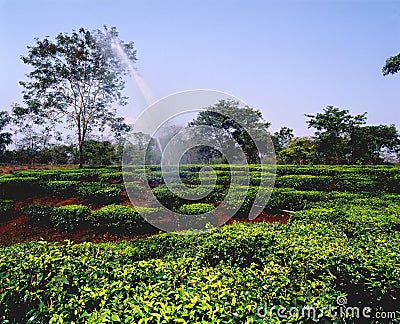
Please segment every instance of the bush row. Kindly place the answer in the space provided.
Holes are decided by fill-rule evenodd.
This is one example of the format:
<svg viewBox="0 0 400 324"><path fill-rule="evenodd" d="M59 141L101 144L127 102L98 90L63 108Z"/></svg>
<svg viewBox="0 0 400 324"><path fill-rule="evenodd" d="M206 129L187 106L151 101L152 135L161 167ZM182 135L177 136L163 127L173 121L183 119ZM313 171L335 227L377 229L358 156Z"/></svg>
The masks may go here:
<svg viewBox="0 0 400 324"><path fill-rule="evenodd" d="M124 188L123 184L106 184L98 182L83 182L75 180L42 181L37 177L10 177L0 177L0 198L13 199L20 199L45 193L50 194L55 194L61 197L79 197L85 199L90 199L105 203L117 202L120 200L120 196Z"/></svg>
<svg viewBox="0 0 400 324"><path fill-rule="evenodd" d="M123 233L128 234L139 233L146 223L142 216L149 217L156 215L159 210L155 208L125 206L112 204L105 206L98 210L90 210L87 206L79 205L70 205L57 207L38 205L33 205L25 207L20 212L26 215L39 224L49 224L60 231L68 232L88 228L92 228L111 233Z"/></svg>
<svg viewBox="0 0 400 324"><path fill-rule="evenodd" d="M266 210L272 211L283 210L299 210L312 207L314 203L321 202L326 202L337 199L348 200L352 200L364 197L366 195L343 192L334 192L302 190L297 190L290 188L275 188L272 190L268 188L263 188L252 186L239 186L227 188L223 186L216 186L208 188L206 186L197 189L199 194L204 190L211 189L211 193L195 202L200 203L212 203L212 204L224 202L226 208L232 209L236 206L240 206L237 216L246 218L257 196L261 197L260 202L267 201ZM184 204L190 204L192 201L179 197L187 193L187 189L178 187L173 192L166 186L160 186L153 189L153 193L159 202L171 210L177 209ZM228 191L230 194L229 198L227 198Z"/></svg>
<svg viewBox="0 0 400 324"><path fill-rule="evenodd" d="M12 322L33 322L42 323L81 322L96 323L100 322L149 323L167 322L198 323L218 322L223 323L282 323L276 312L267 313L265 319L259 316L275 306L284 308L313 306L320 310L324 307L336 306L337 296L347 296L347 306L367 306L377 311L382 306L384 311L398 311L397 302L400 295L400 273L399 265L400 233L355 238L350 240L339 230L332 226L317 222L306 224L294 222L288 226L277 224L250 224L238 223L195 235L164 234L130 242L94 244L86 243L76 245L35 242L0 248L0 287L6 287L0 295L0 320ZM328 323L334 321L325 313L315 318L293 318L292 322L307 323L313 320ZM346 317L346 323L358 320Z"/></svg>

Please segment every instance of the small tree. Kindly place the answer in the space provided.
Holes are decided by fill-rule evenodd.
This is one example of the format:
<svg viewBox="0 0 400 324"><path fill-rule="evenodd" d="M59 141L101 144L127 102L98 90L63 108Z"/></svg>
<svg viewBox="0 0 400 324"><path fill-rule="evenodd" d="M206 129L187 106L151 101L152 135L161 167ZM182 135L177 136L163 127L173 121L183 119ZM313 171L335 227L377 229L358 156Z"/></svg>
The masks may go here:
<svg viewBox="0 0 400 324"><path fill-rule="evenodd" d="M113 54L113 47L116 42L121 46L132 61L136 61L136 52L133 48L133 42L125 43L118 39L118 33L115 27L109 29L105 26L103 30L95 30L91 32L83 28L70 34L66 33L59 33L53 42L48 36L42 40L36 39L35 46L28 47L28 55L21 57L24 63L32 66L33 70L27 75L28 80L19 82L23 88L23 95L25 107L15 106L14 113L20 117L29 114L34 115L37 123L49 123L66 122L76 132L79 155L79 167L82 167L83 159L83 147L88 133L95 127L100 127L106 123L114 124L116 117L116 111L112 106L113 102L125 106L127 98L121 95L125 85L123 77L128 71L126 65Z"/></svg>
<svg viewBox="0 0 400 324"><path fill-rule="evenodd" d="M315 162L316 154L315 149L315 145L312 139L308 137L302 137L298 138L294 138L290 140L288 146L279 151L277 155L278 162L284 164L297 164L301 165L306 164L312 164Z"/></svg>
<svg viewBox="0 0 400 324"><path fill-rule="evenodd" d="M0 133L0 155L4 154L6 147L7 146L12 143L11 134L12 133L6 132L2 132L4 133ZM0 111L0 131L2 131L11 121L11 119L7 111Z"/></svg>

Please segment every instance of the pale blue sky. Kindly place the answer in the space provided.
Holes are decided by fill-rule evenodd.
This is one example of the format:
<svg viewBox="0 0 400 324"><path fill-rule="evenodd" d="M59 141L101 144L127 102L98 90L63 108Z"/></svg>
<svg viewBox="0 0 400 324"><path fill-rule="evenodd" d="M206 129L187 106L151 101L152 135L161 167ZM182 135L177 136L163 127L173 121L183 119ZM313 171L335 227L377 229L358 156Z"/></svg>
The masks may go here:
<svg viewBox="0 0 400 324"><path fill-rule="evenodd" d="M135 42L138 56L137 68L157 99L175 92L198 88L213 89L230 93L262 111L265 119L272 122L272 132L283 126L294 128L297 137L313 133L306 126L304 114L320 112L326 105L334 105L355 114L367 111L369 124L395 124L400 129L400 75L383 77L381 71L387 57L400 52L400 1L297 1L241 0L136 1L20 0L0 0L0 39L1 43L0 60L0 110L9 109L13 102L21 102L19 82L30 69L20 61L20 55L26 53L26 45L34 45L34 37L54 36L60 32L69 32L80 27L91 29L101 28L103 24L117 27L123 40ZM134 82L129 80L125 93L131 98L131 105L120 110L121 115L136 116L146 106Z"/></svg>

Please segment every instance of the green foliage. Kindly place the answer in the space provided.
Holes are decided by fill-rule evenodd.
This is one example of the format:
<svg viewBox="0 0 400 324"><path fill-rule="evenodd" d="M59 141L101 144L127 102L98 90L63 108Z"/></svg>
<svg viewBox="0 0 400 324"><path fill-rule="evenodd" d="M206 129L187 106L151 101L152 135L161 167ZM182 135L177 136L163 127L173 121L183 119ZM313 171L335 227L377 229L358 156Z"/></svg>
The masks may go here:
<svg viewBox="0 0 400 324"><path fill-rule="evenodd" d="M14 201L12 200L6 200L0 199L0 221L3 221L7 219L12 214L14 206Z"/></svg>
<svg viewBox="0 0 400 324"><path fill-rule="evenodd" d="M32 120L38 124L46 124L53 125L57 122L68 122L76 131L80 167L82 167L83 159L83 146L88 132L94 127L104 128L107 123L119 133L123 128L123 121L115 116L115 112L111 107L113 103L126 104L126 98L121 93L125 84L123 76L127 73L127 66L113 55L112 43L117 42L123 48L130 60L135 61L136 57L133 42L125 43L118 39L118 33L115 27L108 29L104 25L104 29L91 31L81 28L77 31L73 30L72 33L60 33L53 40L46 36L43 40L36 39L36 45L28 47L28 53L21 58L24 63L32 66L32 71L27 74L27 81L19 82L23 88L24 107L14 106L13 112L20 123L27 123L24 117L28 116Z"/></svg>
<svg viewBox="0 0 400 324"><path fill-rule="evenodd" d="M320 309L335 304L337 296L346 296L349 306L365 306L386 311L397 311L400 297L400 196L396 193L399 187L400 168L389 166L286 166L278 166L277 187L273 191L256 186L236 187L248 191L237 216L246 217L256 195L272 195L266 208L270 211L285 209L295 210L287 224L249 223L240 222L203 232L167 233L115 243L83 244L36 242L0 247L0 321L15 323L84 322L92 323L105 322L143 323L173 322L200 323L282 323L275 313L263 319L256 315L258 308L263 306L302 307L310 305ZM91 212L87 207L74 205L61 207L31 206L23 208L22 212L38 222L50 219L51 225L63 231L72 231L90 226L103 232L135 234L147 225L141 215L148 219L165 219L166 213L160 209L124 206L112 204ZM189 185L177 187L179 193L212 189L211 194L200 201L192 204L174 195L164 184L152 190L159 200L184 215L187 219L177 220L178 229L188 225L194 229L200 224L196 214L207 212L212 214L216 204L224 200L229 189L226 183L232 171L235 176L243 177L244 166L213 165L220 185L204 188L191 184L199 179L200 165L180 167L180 173ZM0 185L21 181L70 191L79 196L100 197L98 191L110 188L122 189L122 184L108 184L122 178L119 168L87 169L88 175L97 170L100 182L93 182L65 181L61 172L30 171L0 176ZM253 181L269 174L261 172L260 166L250 165L250 177ZM147 166L148 171L156 177L160 175L159 166ZM331 318L324 316L316 320L325 323L333 322ZM308 323L307 319L287 319L293 323ZM358 319L345 318L346 322L356 322ZM132 182L129 185L141 187L140 183ZM234 204L239 194L230 198ZM86 179L85 168L80 179Z"/></svg>
<svg viewBox="0 0 400 324"><path fill-rule="evenodd" d="M316 158L316 154L315 145L314 141L308 137L302 137L300 138L294 138L290 140L286 147L284 147L279 151L277 153L277 159L278 163L285 164L290 164L305 165L314 163L318 162Z"/></svg>
<svg viewBox="0 0 400 324"><path fill-rule="evenodd" d="M348 305L366 305L390 310L396 306L394 298L399 296L400 274L398 266L400 242L399 233L361 237L350 240L338 230L329 225L312 222L308 224L295 222L289 226L278 224L249 224L239 223L195 235L164 234L130 242L96 244L88 243L81 244L36 242L0 248L0 287L8 287L0 295L0 312L6 321L25 322L29 319L39 322L64 321L86 322L113 321L138 323L164 321L170 322L203 323L212 322L231 323L280 322L276 314L263 319L257 316L257 309L261 306L303 307L310 304L319 308L334 305L337 296L348 296ZM307 319L296 319L296 323L305 323ZM319 322L330 322L330 318L324 317Z"/></svg>
<svg viewBox="0 0 400 324"><path fill-rule="evenodd" d="M383 75L386 76L386 75L398 73L400 70L400 54L397 55L393 56L392 56L387 59L385 64L382 70Z"/></svg>
<svg viewBox="0 0 400 324"><path fill-rule="evenodd" d="M281 129L277 133L276 131L272 137L272 140L275 148L275 152L277 153L288 147L291 141L294 137L293 131L294 130L287 127L281 127Z"/></svg>
<svg viewBox="0 0 400 324"><path fill-rule="evenodd" d="M209 226L214 227L218 226L218 220L214 213L215 206L211 204L201 203L196 203L192 204L185 204L179 207L176 211L182 215L178 217L177 224L178 228L188 230L186 229L197 230L203 230Z"/></svg>
<svg viewBox="0 0 400 324"><path fill-rule="evenodd" d="M261 112L250 107L240 107L239 102L231 100L220 100L216 105L207 108L207 111L201 112L198 115L188 126L212 126L216 131L212 135L209 129L206 130L207 134L198 134L198 136L209 136L215 139L215 144L219 149L228 148L234 153L234 148L229 146L231 145L231 136L237 144L238 143L245 154L249 163L259 163L259 153L264 154L268 152L258 152L254 140L265 140L265 136L270 123L263 120ZM221 157L216 152L205 147L200 147L199 156L206 156L210 159L214 157ZM228 140L226 132L231 134Z"/></svg>
<svg viewBox="0 0 400 324"><path fill-rule="evenodd" d="M280 187L293 188L300 190L327 190L331 186L334 181L333 177L327 176L301 175L286 175L277 178L275 182L275 186L279 188Z"/></svg>
<svg viewBox="0 0 400 324"><path fill-rule="evenodd" d="M356 162L364 164L380 164L384 161L381 155L381 150L385 148L386 154L396 153L399 151L400 141L400 136L395 126L396 125L379 125L377 126L367 126L355 128L352 133L350 143L352 153L351 156L351 160L354 164Z"/></svg>
<svg viewBox="0 0 400 324"><path fill-rule="evenodd" d="M88 207L81 205L66 205L68 206L63 206L55 208L53 213L50 218L52 224L57 230L62 231L73 231L78 229L82 229L90 219L89 215L90 211Z"/></svg>
<svg viewBox="0 0 400 324"><path fill-rule="evenodd" d="M5 198L18 199L30 196L36 195L42 189L37 177L18 177L10 175L4 175L0 177L0 198ZM23 188L23 190L20 189Z"/></svg>
<svg viewBox="0 0 400 324"><path fill-rule="evenodd" d="M310 119L307 121L308 127L316 128L315 138L315 142L317 157L319 163L334 164L346 163L346 154L351 153L349 149L349 141L354 129L365 123L366 119L366 113L360 115L352 116L348 110L340 110L339 108L331 106L327 106L322 113L318 113L315 115L304 115Z"/></svg>
<svg viewBox="0 0 400 324"><path fill-rule="evenodd" d="M1 133L0 134L0 155L1 155L5 152L6 147L12 143L12 134L8 132L3 132ZM2 131L11 121L11 119L7 111L0 111L0 131Z"/></svg>
<svg viewBox="0 0 400 324"><path fill-rule="evenodd" d="M205 213L209 213L215 209L215 206L211 204L201 203L195 203L193 204L187 204L180 206L177 210L178 213L189 215L197 215Z"/></svg>
<svg viewBox="0 0 400 324"><path fill-rule="evenodd" d="M327 223L331 223L350 237L366 235L375 235L380 232L387 233L394 231L400 231L400 210L398 205L381 206L377 209L364 204L361 205L356 201L350 204L338 203L328 205L325 207L312 208L307 210L299 211L292 215L291 221L301 220L306 222L317 221Z"/></svg>
<svg viewBox="0 0 400 324"><path fill-rule="evenodd" d="M55 207L51 206L37 205L32 205L24 207L21 210L21 214L23 214L31 218L34 222L46 224L50 222L51 216L55 214L57 212L56 211Z"/></svg>
<svg viewBox="0 0 400 324"><path fill-rule="evenodd" d="M115 183L119 183L123 182L123 176L121 172L104 172L99 175L99 181L103 182L107 182L107 183L111 182Z"/></svg>
<svg viewBox="0 0 400 324"><path fill-rule="evenodd" d="M96 182L87 182L85 183L81 183L76 189L76 193L79 197L92 200L96 202L101 202L105 203L116 202L120 199L120 197L122 190L122 186L118 184L108 184L106 185L102 183Z"/></svg>
<svg viewBox="0 0 400 324"><path fill-rule="evenodd" d="M81 182L77 181L67 180L57 180L55 181L49 181L45 183L45 187L55 194L61 197L68 197L75 196L77 188L81 185Z"/></svg>
<svg viewBox="0 0 400 324"><path fill-rule="evenodd" d="M145 215L147 217L151 217L157 213L158 209L154 208L124 206L123 206L114 204L112 205L105 206L100 209L92 211L93 220L92 221L94 226L110 233L125 233L130 234L135 233L139 233L143 226L146 222L141 215Z"/></svg>

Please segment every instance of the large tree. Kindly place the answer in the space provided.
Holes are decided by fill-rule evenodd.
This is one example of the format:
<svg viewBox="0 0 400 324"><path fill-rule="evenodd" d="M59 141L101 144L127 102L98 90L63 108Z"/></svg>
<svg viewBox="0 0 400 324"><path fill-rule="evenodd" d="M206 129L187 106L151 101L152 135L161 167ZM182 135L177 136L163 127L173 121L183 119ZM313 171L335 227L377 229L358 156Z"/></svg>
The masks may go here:
<svg viewBox="0 0 400 324"><path fill-rule="evenodd" d="M398 73L400 70L400 52L398 55L392 56L387 59L385 64L382 70L383 75L386 76L386 75Z"/></svg>
<svg viewBox="0 0 400 324"><path fill-rule="evenodd" d="M262 114L259 110L246 106L241 106L239 102L234 100L221 100L213 106L207 108L207 110L200 112L193 121L189 123L189 127L198 126L211 126L215 130L213 134L207 133L206 136L211 136L216 144L217 149L226 148L230 139L237 143L243 151L247 159L248 163L260 163L260 155L269 153L271 152L259 152L253 140L260 141L265 141L265 135L269 134L267 130L270 125L270 123L263 120ZM218 151L210 149L210 153L216 153L218 158ZM252 137L246 130L252 131ZM204 148L200 147L205 155ZM211 159L216 156L210 156Z"/></svg>
<svg viewBox="0 0 400 324"><path fill-rule="evenodd" d="M395 154L399 152L400 148L400 136L395 126L396 125L379 125L377 126L368 126L358 127L353 130L350 141L351 153L351 158L352 162L359 162L365 164L378 164L384 161L382 154L383 150L388 154Z"/></svg>
<svg viewBox="0 0 400 324"><path fill-rule="evenodd" d="M114 103L125 105L127 98L121 95L125 85L124 76L129 72L125 62L121 62L114 53L115 46L120 46L133 63L136 59L136 53L133 42L125 43L118 38L118 33L115 27L109 29L105 26L104 29L91 31L81 28L77 31L73 30L72 33L59 33L54 40L47 37L41 40L36 39L36 45L28 47L28 54L22 57L23 62L33 67L32 71L27 74L27 81L21 81L25 106L14 106L14 115L21 117L34 114L36 123L51 123L66 122L75 132L79 155L79 167L82 167L83 159L83 148L87 135L95 128L104 126L105 122L115 126L116 114Z"/></svg>
<svg viewBox="0 0 400 324"><path fill-rule="evenodd" d="M307 122L309 128L314 128L316 129L314 141L317 156L321 162L330 164L347 163L347 155L351 153L351 149L349 143L353 130L366 122L366 113L354 116L350 114L348 110L342 110L336 107L328 106L323 111L323 113L318 113L315 115L310 115L306 114L305 116L310 118Z"/></svg>

